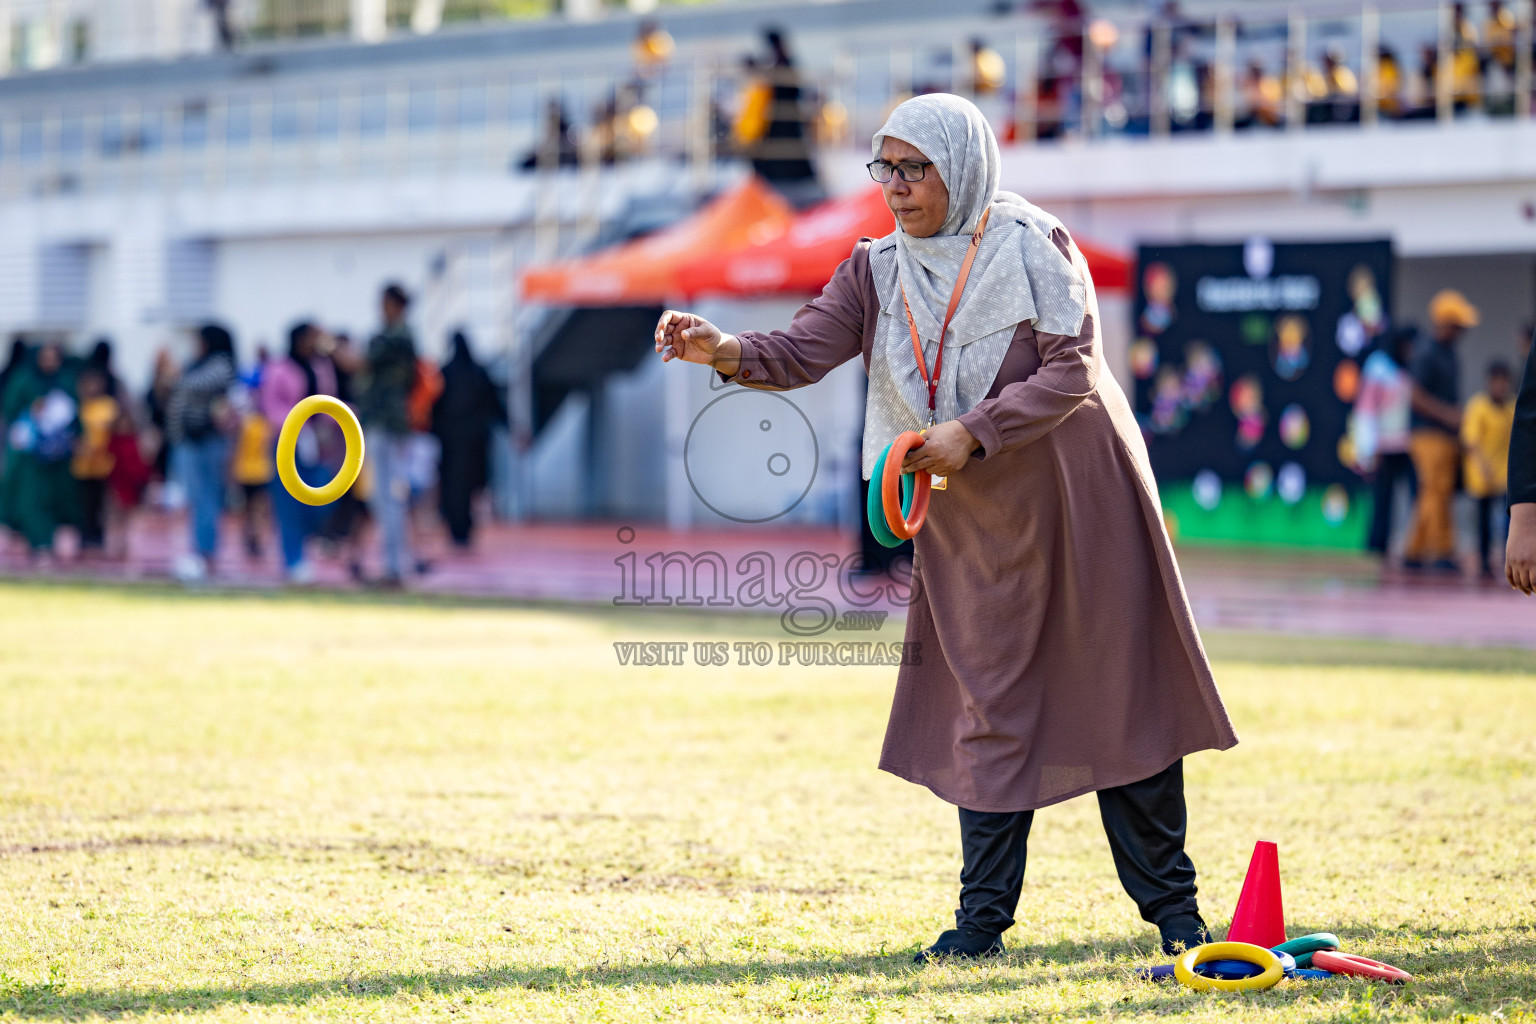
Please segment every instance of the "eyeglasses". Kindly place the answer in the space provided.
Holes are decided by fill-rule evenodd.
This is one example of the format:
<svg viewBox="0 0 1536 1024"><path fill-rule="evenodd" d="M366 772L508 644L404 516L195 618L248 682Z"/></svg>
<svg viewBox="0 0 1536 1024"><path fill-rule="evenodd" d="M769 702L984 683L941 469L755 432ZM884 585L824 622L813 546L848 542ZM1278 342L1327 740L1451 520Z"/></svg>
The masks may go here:
<svg viewBox="0 0 1536 1024"><path fill-rule="evenodd" d="M880 183L886 183L892 180L893 175L899 175L902 180L909 183L920 181L924 178L927 167L932 165L932 161L903 161L893 165L885 160L874 160L866 165L872 179Z"/></svg>

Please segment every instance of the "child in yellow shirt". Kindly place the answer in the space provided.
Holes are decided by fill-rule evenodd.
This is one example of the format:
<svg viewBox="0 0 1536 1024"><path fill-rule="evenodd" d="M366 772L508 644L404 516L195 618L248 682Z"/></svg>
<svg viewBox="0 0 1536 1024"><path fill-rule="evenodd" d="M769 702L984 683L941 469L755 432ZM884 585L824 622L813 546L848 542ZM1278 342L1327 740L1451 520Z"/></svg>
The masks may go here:
<svg viewBox="0 0 1536 1024"><path fill-rule="evenodd" d="M106 380L98 370L88 369L81 374L77 384L79 400L78 415L81 431L74 448L70 469L78 485L80 500L80 546L84 551L101 551L105 544L108 479L114 467L115 458L110 449L113 428L119 414L119 405L106 391Z"/></svg>
<svg viewBox="0 0 1536 1024"><path fill-rule="evenodd" d="M1478 501L1479 571L1486 578L1493 578L1494 572L1488 564L1493 541L1495 513L1501 510L1507 487L1507 470L1514 411L1511 370L1504 362L1493 362L1487 370L1487 391L1473 396L1467 404L1462 420L1461 437L1464 455L1463 475L1466 492Z"/></svg>
<svg viewBox="0 0 1536 1024"><path fill-rule="evenodd" d="M260 511L267 498L267 489L275 475L275 465L272 454L273 438L273 427L258 409L252 407L244 410L241 417L230 474L243 491L243 530L247 557L260 560L262 553Z"/></svg>

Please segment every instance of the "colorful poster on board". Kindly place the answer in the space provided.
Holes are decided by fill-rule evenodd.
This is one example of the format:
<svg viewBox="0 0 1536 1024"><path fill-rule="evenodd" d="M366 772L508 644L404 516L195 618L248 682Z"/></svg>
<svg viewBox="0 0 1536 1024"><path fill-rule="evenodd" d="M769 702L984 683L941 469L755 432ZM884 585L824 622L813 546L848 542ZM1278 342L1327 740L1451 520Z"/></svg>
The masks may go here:
<svg viewBox="0 0 1536 1024"><path fill-rule="evenodd" d="M1181 539L1352 548L1361 546L1370 501L1349 449L1348 422L1364 358L1387 331L1393 258L1390 242L1277 243L1256 237L1243 244L1144 246L1139 249L1130 364L1134 405L1148 445L1170 527Z"/></svg>

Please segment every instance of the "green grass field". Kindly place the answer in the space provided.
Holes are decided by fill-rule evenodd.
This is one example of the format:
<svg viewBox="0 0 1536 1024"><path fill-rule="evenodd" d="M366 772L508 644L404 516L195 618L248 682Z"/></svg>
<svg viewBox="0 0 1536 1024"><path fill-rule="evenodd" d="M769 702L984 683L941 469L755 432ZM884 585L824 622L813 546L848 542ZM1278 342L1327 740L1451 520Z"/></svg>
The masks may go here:
<svg viewBox="0 0 1536 1024"><path fill-rule="evenodd" d="M1400 964L1420 980L1396 989L1359 981L1289 982L1265 993L1216 996L1134 980L1136 966L1157 962L1154 933L1119 889L1091 797L1041 812L1010 956L983 966L912 967L909 954L950 923L959 866L954 809L876 769L893 669L619 668L614 641L778 639L773 622L440 604L0 585L0 1019L187 1018L213 1021L646 1020L985 1021L1183 1017L1195 1020L1342 1021L1536 1018L1536 684L1529 655L1212 635L1209 639L1242 745L1188 760L1192 844L1208 920L1224 929L1255 839L1279 841L1290 932L1337 931L1349 950Z"/></svg>

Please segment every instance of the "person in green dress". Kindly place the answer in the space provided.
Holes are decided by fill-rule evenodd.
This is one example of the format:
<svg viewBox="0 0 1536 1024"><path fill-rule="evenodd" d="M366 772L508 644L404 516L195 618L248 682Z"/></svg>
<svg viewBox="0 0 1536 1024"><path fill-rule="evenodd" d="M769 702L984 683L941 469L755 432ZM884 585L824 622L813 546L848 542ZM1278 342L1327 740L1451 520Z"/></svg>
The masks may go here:
<svg viewBox="0 0 1536 1024"><path fill-rule="evenodd" d="M0 417L7 424L5 474L0 486L0 523L19 534L35 554L51 553L57 527L78 522L77 484L70 472L70 459L78 426L74 375L59 344L50 341L39 347L30 360L10 376L0 400Z"/></svg>

